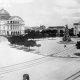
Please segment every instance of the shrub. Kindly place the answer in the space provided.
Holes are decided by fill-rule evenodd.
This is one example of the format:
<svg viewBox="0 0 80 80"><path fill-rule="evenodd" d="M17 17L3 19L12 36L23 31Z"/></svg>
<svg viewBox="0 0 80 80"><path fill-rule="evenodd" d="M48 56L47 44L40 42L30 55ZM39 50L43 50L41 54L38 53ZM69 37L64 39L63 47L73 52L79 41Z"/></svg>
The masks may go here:
<svg viewBox="0 0 80 80"><path fill-rule="evenodd" d="M80 49L80 41L77 41L76 48L79 49Z"/></svg>
<svg viewBox="0 0 80 80"><path fill-rule="evenodd" d="M76 53L73 55L80 56L80 53Z"/></svg>

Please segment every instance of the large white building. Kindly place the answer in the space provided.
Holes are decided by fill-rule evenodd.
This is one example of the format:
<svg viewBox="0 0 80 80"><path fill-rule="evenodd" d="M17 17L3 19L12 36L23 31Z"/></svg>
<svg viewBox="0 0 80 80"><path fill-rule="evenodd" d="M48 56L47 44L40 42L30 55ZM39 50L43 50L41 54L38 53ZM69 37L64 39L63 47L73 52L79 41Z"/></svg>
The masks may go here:
<svg viewBox="0 0 80 80"><path fill-rule="evenodd" d="M10 15L6 10L2 9L0 11L0 35L6 35L4 36L9 35L23 35L24 33L24 21L18 16L10 16Z"/></svg>

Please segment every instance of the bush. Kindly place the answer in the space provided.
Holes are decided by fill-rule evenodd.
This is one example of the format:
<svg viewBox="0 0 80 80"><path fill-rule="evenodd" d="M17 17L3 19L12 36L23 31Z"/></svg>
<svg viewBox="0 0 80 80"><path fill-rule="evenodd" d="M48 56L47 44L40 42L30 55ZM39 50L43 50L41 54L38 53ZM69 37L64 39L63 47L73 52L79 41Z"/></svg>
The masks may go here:
<svg viewBox="0 0 80 80"><path fill-rule="evenodd" d="M80 49L80 41L77 41L76 48L79 49Z"/></svg>
<svg viewBox="0 0 80 80"><path fill-rule="evenodd" d="M36 41L32 40L28 40L30 41L26 40L24 43L24 46L29 47L37 46L36 45Z"/></svg>
<svg viewBox="0 0 80 80"><path fill-rule="evenodd" d="M73 55L80 56L80 53L76 53Z"/></svg>
<svg viewBox="0 0 80 80"><path fill-rule="evenodd" d="M7 37L9 42L12 44L23 45L23 43L27 38L24 36L10 36L12 37Z"/></svg>
<svg viewBox="0 0 80 80"><path fill-rule="evenodd" d="M25 45L23 46L30 47L37 46L36 43L37 42L33 40L29 40L24 36L11 36L13 37L8 37L8 41L12 44L21 45Z"/></svg>

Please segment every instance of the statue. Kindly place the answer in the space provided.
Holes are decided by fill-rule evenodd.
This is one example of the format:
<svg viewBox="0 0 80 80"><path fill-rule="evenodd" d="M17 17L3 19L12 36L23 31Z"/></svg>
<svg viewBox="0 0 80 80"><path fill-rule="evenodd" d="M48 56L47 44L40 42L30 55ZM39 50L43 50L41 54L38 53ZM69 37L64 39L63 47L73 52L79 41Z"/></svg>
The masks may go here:
<svg viewBox="0 0 80 80"><path fill-rule="evenodd" d="M70 42L71 40L71 36L70 38L68 26L67 24L66 26L63 39L64 42Z"/></svg>

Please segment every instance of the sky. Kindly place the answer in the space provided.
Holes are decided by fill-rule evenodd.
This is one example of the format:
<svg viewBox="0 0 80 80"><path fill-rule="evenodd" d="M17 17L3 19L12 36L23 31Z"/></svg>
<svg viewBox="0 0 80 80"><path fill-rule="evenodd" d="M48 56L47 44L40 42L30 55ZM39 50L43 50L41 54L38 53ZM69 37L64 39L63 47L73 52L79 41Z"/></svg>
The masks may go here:
<svg viewBox="0 0 80 80"><path fill-rule="evenodd" d="M74 22L80 22L80 0L0 0L0 9L3 8L7 10L10 14L12 16L20 16L24 21L27 27L28 26L40 26L38 25L53 26L65 25L67 24L71 27Z"/></svg>

